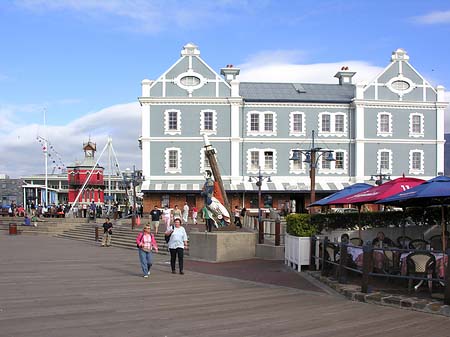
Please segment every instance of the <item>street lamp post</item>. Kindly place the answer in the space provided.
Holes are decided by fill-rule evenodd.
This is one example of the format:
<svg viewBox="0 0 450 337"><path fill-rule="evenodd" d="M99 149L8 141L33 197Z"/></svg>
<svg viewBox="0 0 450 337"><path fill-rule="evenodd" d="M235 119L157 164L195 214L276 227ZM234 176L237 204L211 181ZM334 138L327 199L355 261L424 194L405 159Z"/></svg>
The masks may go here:
<svg viewBox="0 0 450 337"><path fill-rule="evenodd" d="M310 170L309 172L310 176L310 204L314 203L316 199L316 190L315 186L316 176L316 170L319 158L325 155L325 161L334 161L333 154L333 150L325 150L315 145L315 132L316 131L312 130L312 141L310 149L299 149L293 150L293 154L291 159L296 161L301 160L301 153L305 156L304 162L309 164ZM310 208L310 213L313 213L313 207Z"/></svg>
<svg viewBox="0 0 450 337"><path fill-rule="evenodd" d="M134 164L133 167L133 171L132 171L128 168L126 169L126 173L124 174L124 178L126 187L128 187L128 183L130 183L132 187L133 199L132 214L132 229L134 229L136 225L136 185L140 183L142 178L142 172L140 171L136 171ZM128 191L127 194L128 196Z"/></svg>
<svg viewBox="0 0 450 337"><path fill-rule="evenodd" d="M258 220L259 244L265 243L264 242L264 228L262 220L261 205L262 194L261 190L262 182L267 178L267 182L271 182L271 180L270 176L263 176L261 173L261 167L259 167L257 176L249 176L249 182L250 182L254 179L256 180L256 184L258 187Z"/></svg>

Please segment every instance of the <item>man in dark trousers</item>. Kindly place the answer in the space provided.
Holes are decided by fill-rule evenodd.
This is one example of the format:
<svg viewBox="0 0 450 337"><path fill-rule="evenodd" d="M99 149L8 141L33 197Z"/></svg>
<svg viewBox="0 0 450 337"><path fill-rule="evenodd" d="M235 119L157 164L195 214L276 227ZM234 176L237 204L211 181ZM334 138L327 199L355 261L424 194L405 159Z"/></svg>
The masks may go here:
<svg viewBox="0 0 450 337"><path fill-rule="evenodd" d="M110 221L109 217L107 217L105 223L103 224L104 232L101 245L103 248L106 244L106 247L109 247L111 244L112 231L113 225Z"/></svg>

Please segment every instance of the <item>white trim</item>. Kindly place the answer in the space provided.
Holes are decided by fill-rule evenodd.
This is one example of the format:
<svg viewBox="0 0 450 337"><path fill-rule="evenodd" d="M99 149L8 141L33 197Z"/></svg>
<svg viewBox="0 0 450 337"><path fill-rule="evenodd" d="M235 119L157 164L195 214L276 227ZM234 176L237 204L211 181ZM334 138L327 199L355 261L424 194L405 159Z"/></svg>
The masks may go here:
<svg viewBox="0 0 450 337"><path fill-rule="evenodd" d="M409 137L413 137L417 138L420 137L424 137L424 114L415 112L416 113L411 113L409 116ZM413 117L415 116L419 116L421 120L420 127L420 131L419 133L413 132Z"/></svg>
<svg viewBox="0 0 450 337"><path fill-rule="evenodd" d="M191 95L192 95L193 91L202 87L207 83L207 79L200 74L196 72L192 69L188 69L188 71L181 73L175 78L174 77L173 83L179 87L185 90ZM196 85L185 85L182 83L182 79L186 77L194 77L199 79L199 83Z"/></svg>
<svg viewBox="0 0 450 337"><path fill-rule="evenodd" d="M182 159L181 161L182 152L180 148L174 147L170 147L165 149L165 173L173 174L182 172ZM176 151L178 152L178 156L177 161L178 159L177 168L170 168L169 165L169 151Z"/></svg>
<svg viewBox="0 0 450 337"><path fill-rule="evenodd" d="M392 150L384 148L382 149L378 149L377 152L377 172L381 172L383 174L392 174L393 169L392 164L393 166L393 161ZM389 169L385 169L381 170L381 153L384 152L388 152L389 154Z"/></svg>
<svg viewBox="0 0 450 337"><path fill-rule="evenodd" d="M416 84L410 79L404 76L401 73L397 76L392 78L385 84L388 89L399 96L400 97L411 92L412 91L416 88ZM408 88L404 90L400 90L396 89L393 87L393 83L398 81L402 82L406 82L409 86Z"/></svg>
<svg viewBox="0 0 450 337"><path fill-rule="evenodd" d="M305 114L304 112L296 111L291 111L289 114L289 135L292 136L306 136L305 118ZM293 130L294 122L294 115L301 115L301 130L299 131L295 131Z"/></svg>
<svg viewBox="0 0 450 337"><path fill-rule="evenodd" d="M392 136L393 132L392 131L392 113L384 111L377 113L377 136L385 137ZM388 121L389 125L388 126L389 130L387 132L381 131L381 115L388 115L389 119Z"/></svg>
<svg viewBox="0 0 450 337"><path fill-rule="evenodd" d="M217 131L217 114L216 110L210 109L205 109L200 111L200 133L201 135L205 134L210 135L216 135ZM212 112L212 125L213 129L212 130L208 130L204 129L204 121L205 123L204 114L206 112Z"/></svg>
<svg viewBox="0 0 450 337"><path fill-rule="evenodd" d="M409 174L417 175L422 174L424 174L424 151L419 149L414 149L409 151ZM412 165L413 163L413 154L415 153L419 153L421 154L421 158L420 168L418 169L414 169Z"/></svg>
<svg viewBox="0 0 450 337"><path fill-rule="evenodd" d="M303 162L305 158L304 154L300 152L301 149L299 148L289 149L289 158L292 158L294 151L294 150L298 150L299 152L300 157L301 169L295 169L294 166L294 162L293 160L289 160L289 173L292 174L305 174L306 172L306 168L307 164Z"/></svg>
<svg viewBox="0 0 450 337"><path fill-rule="evenodd" d="M252 110L247 113L247 135L250 136L276 136L277 134L277 115L275 112L271 111L258 111ZM265 115L268 115L266 114L271 114L273 119L272 121L273 123L273 127L272 131L265 131L264 129L265 119ZM258 116L258 130L251 130L251 115L253 114L257 114Z"/></svg>
<svg viewBox="0 0 450 337"><path fill-rule="evenodd" d="M200 173L202 174L204 173L206 169L211 169L211 167L206 167L205 163L206 163L205 149L203 146L200 150L200 163L199 167L200 169Z"/></svg>
<svg viewBox="0 0 450 337"><path fill-rule="evenodd" d="M325 137L343 137L347 135L347 116L345 113L341 112L335 112L323 111L318 114L318 135ZM323 131L322 128L322 116L325 115L329 115L330 117L330 131ZM344 120L343 121L343 126L344 130L342 131L336 131L336 116L339 116L343 116Z"/></svg>
<svg viewBox="0 0 450 337"><path fill-rule="evenodd" d="M181 135L181 111L176 109L168 109L164 111L164 134L171 135ZM177 112L177 130L175 130L169 129L169 112Z"/></svg>
<svg viewBox="0 0 450 337"><path fill-rule="evenodd" d="M259 166L261 169L261 173L270 174L275 174L277 171L277 153L275 149L271 148L249 148L251 149L247 149L247 174L258 174L259 172ZM265 162L264 161L264 152L268 151L273 153L273 168L271 169L266 169L264 166ZM258 168L252 168L251 165L251 152L258 152Z"/></svg>

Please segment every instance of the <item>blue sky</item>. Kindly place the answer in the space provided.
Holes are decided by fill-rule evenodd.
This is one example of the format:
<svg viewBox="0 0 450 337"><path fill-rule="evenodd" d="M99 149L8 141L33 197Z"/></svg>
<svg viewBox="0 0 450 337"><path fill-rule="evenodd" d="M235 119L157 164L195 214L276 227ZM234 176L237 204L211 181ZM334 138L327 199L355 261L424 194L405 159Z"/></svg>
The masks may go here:
<svg viewBox="0 0 450 337"><path fill-rule="evenodd" d="M358 80L369 80L389 63L391 52L400 47L406 50L414 67L434 85L445 85L449 100L450 80L450 2L429 0L391 1L378 0L332 1L271 1L267 0L251 1L221 0L217 1L85 0L7 0L0 3L0 143L8 144L9 160L0 160L0 172L14 177L43 172L41 150L35 136L44 134L42 111L46 110L47 136L67 165L82 157L80 146L90 136L102 148L107 136L111 135L122 166L140 165L140 154L136 140L139 135L139 110L136 100L140 93L140 83L143 78L155 79L177 60L184 44L192 42L198 45L203 59L217 71L228 63L241 67L241 80L317 82L335 83L334 73L342 65L350 65L352 70L357 71ZM450 132L450 122L445 129Z"/></svg>

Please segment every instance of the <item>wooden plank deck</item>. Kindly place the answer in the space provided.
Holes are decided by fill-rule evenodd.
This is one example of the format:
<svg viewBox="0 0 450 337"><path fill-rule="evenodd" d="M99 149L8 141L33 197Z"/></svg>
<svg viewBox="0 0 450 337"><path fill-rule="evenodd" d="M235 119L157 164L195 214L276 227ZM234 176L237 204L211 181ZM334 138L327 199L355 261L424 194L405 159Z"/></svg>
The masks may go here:
<svg viewBox="0 0 450 337"><path fill-rule="evenodd" d="M149 279L141 278L137 252L116 248L102 248L81 242L42 236L10 236L0 233L0 336L121 336L159 336L163 337L188 336L204 337L215 336L331 336L335 337L346 336L450 336L450 319L442 316L354 302L322 292L270 285L201 273L187 269L185 275L171 274L167 262L168 257L157 257Z"/></svg>

